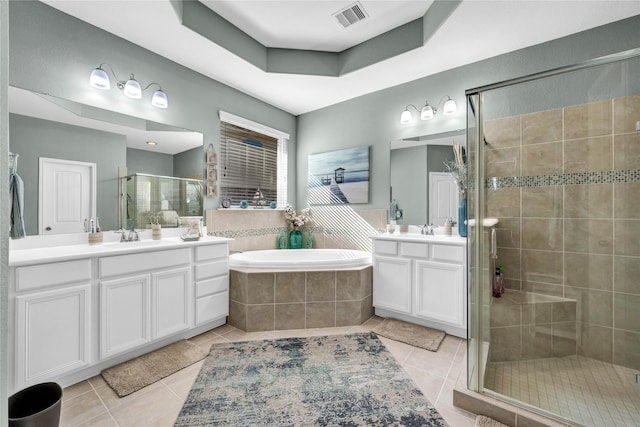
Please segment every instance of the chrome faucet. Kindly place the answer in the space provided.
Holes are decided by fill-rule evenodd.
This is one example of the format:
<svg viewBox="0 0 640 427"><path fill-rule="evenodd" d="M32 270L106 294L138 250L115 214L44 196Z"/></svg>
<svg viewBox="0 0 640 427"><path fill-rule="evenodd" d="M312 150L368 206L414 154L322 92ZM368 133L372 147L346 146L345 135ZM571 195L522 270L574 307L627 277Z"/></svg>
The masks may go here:
<svg viewBox="0 0 640 427"><path fill-rule="evenodd" d="M120 242L126 242L139 241L139 236L137 231L133 228L130 228L132 229L128 231L128 236L127 234L127 230L123 229L121 229L114 232L119 233L120 233Z"/></svg>
<svg viewBox="0 0 640 427"><path fill-rule="evenodd" d="M422 235L433 235L434 233L434 231L433 224L429 225L425 224L421 226L420 225Z"/></svg>
<svg viewBox="0 0 640 427"><path fill-rule="evenodd" d="M130 242L135 241L139 241L139 236L137 230L136 231L133 227L129 230L128 239L126 239Z"/></svg>

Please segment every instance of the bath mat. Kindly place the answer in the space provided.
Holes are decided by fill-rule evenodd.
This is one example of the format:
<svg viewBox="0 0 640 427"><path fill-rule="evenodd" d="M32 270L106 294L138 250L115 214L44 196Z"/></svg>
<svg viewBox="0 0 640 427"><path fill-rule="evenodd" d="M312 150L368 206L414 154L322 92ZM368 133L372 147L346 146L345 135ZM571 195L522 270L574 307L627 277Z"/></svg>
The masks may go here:
<svg viewBox="0 0 640 427"><path fill-rule="evenodd" d="M294 338L213 344L175 423L175 427L194 426L345 426L368 425L405 426L447 426L445 422L436 410L418 389L376 335L371 332L346 335Z"/></svg>
<svg viewBox="0 0 640 427"><path fill-rule="evenodd" d="M393 340L398 341L431 351L437 351L446 334L445 332L422 326L390 318L385 318L380 324L373 329L373 332L377 334Z"/></svg>
<svg viewBox="0 0 640 427"><path fill-rule="evenodd" d="M107 383L116 393L120 397L124 397L176 372L194 363L203 359L207 356L207 351L187 340L182 340L172 344L102 371L101 375Z"/></svg>
<svg viewBox="0 0 640 427"><path fill-rule="evenodd" d="M509 426L486 416L478 415L475 422L475 427L509 427Z"/></svg>

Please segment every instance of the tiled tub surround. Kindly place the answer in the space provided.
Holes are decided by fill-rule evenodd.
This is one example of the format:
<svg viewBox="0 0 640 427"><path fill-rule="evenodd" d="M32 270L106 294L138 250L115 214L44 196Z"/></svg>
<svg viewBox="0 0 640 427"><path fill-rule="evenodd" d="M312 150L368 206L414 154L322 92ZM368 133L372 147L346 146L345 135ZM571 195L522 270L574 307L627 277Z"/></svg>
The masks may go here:
<svg viewBox="0 0 640 427"><path fill-rule="evenodd" d="M640 118L640 96L636 95L489 121L484 124L487 143L486 162L488 181L486 216L498 217L498 264L504 264L508 289L576 300L576 355L640 370L640 258L640 153L640 133L635 130L636 121Z"/></svg>
<svg viewBox="0 0 640 427"><path fill-rule="evenodd" d="M371 251L371 243L369 236L385 229L387 221L387 209L355 210L347 206L319 206L311 208L313 221L302 228L303 234L303 247L306 247L307 237L307 229L311 228L313 236L313 248L346 249L354 249ZM230 251L246 251L268 249L276 249L278 244L278 236L281 231L288 235L289 230L282 209L227 209L207 210L206 215L207 233L212 236L225 237L235 239L230 245Z"/></svg>
<svg viewBox="0 0 640 427"><path fill-rule="evenodd" d="M372 298L372 266L354 269L333 271L294 271L262 272L246 269L231 269L230 274L230 302L228 324L248 332L360 325L373 315Z"/></svg>

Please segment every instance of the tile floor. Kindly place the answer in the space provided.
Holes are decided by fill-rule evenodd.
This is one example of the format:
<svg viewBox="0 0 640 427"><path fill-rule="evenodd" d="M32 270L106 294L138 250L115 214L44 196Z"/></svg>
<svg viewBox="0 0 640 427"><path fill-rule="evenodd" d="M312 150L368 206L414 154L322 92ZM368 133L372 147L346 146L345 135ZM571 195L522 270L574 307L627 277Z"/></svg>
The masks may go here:
<svg viewBox="0 0 640 427"><path fill-rule="evenodd" d="M160 427L173 425L203 362L199 362L137 392L119 399L100 376L95 377L66 388L63 396L60 426L124 427L129 426L141 427L146 426ZM453 389L459 376L466 375L466 340L447 335L437 352L432 352L380 337L387 348L411 377L417 386L452 427L471 427L475 425L475 415L454 407L452 401ZM342 334L371 331L381 320L377 317L373 317L361 326L247 333L227 325L222 326L192 338L191 341L208 349L213 343L235 341L281 338L285 337Z"/></svg>
<svg viewBox="0 0 640 427"><path fill-rule="evenodd" d="M510 362L489 363L486 374L487 382L485 388L561 415L582 425L595 427L608 426L640 427L640 386L636 383L635 370L579 356L550 358Z"/></svg>

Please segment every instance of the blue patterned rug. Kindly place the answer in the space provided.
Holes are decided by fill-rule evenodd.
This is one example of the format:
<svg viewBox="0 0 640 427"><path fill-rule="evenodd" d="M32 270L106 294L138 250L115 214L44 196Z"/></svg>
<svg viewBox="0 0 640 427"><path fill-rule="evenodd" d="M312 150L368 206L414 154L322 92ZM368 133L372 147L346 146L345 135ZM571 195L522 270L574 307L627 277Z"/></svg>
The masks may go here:
<svg viewBox="0 0 640 427"><path fill-rule="evenodd" d="M446 422L417 388L374 333L361 333L359 334L227 343L213 345L176 421L174 426L447 426Z"/></svg>

